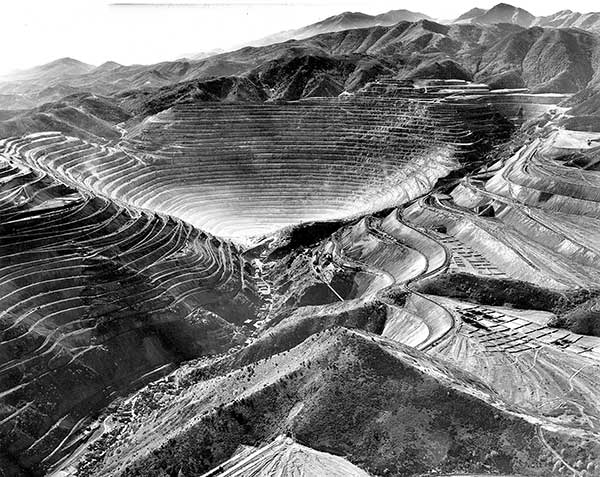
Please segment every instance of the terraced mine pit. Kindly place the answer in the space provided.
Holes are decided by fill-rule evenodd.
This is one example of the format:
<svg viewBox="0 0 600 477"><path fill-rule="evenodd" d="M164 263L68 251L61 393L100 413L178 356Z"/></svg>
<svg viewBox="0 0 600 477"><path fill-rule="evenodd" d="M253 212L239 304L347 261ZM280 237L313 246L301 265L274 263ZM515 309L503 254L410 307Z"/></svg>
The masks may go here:
<svg viewBox="0 0 600 477"><path fill-rule="evenodd" d="M3 142L3 150L65 182L82 185L92 192L142 208L169 214L211 233L240 241L268 234L287 226L309 221L355 217L413 199L430 190L437 181L477 153L482 136L490 132L500 136L510 130L508 122L478 96L453 98L461 89L451 84L428 93L426 88L415 88L412 84L390 83L388 95L376 85L351 97L268 104L216 104L196 103L177 105L132 126L118 145L103 146L55 134L38 134Z"/></svg>
<svg viewBox="0 0 600 477"><path fill-rule="evenodd" d="M600 334L595 323L600 284L600 178L597 168L599 134L564 130L565 94L531 94L524 90L492 91L485 85L453 80L410 81L383 77L360 90L335 97L258 103L184 101L147 117L134 117L119 125L123 137L99 143L54 132L41 132L0 140L0 384L0 462L15 475L98 476L232 475L459 475L600 475Z"/></svg>

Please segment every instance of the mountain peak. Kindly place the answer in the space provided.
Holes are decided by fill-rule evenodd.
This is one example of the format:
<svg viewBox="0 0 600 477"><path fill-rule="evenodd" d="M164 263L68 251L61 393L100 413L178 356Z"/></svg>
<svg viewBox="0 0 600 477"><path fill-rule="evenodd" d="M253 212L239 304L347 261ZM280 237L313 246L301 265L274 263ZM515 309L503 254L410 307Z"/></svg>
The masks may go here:
<svg viewBox="0 0 600 477"><path fill-rule="evenodd" d="M507 23L516 24L525 27L531 26L536 17L529 12L525 10L506 3L499 3L488 10L483 10L475 8L458 17L457 21L468 21L474 23L488 24Z"/></svg>
<svg viewBox="0 0 600 477"><path fill-rule="evenodd" d="M483 15L487 11L484 9L475 7L456 18L456 22L469 19L479 16Z"/></svg>
<svg viewBox="0 0 600 477"><path fill-rule="evenodd" d="M120 64L114 61L106 61L99 66L94 70L95 72L106 71L110 71L114 70L123 66L123 65Z"/></svg>
<svg viewBox="0 0 600 477"><path fill-rule="evenodd" d="M349 21L360 19L367 19L372 18L371 16L361 12L355 12L348 11L329 17L318 23L326 23L331 21L342 20L351 20Z"/></svg>
<svg viewBox="0 0 600 477"><path fill-rule="evenodd" d="M85 63L70 57L63 57L53 61L27 69L22 70L15 72L9 76L9 80L41 80L49 82L62 78L75 75L87 73L95 68L95 66Z"/></svg>
<svg viewBox="0 0 600 477"><path fill-rule="evenodd" d="M46 64L63 63L82 63L82 62L74 58L70 57L61 57L63 58L59 58L48 63Z"/></svg>
<svg viewBox="0 0 600 477"><path fill-rule="evenodd" d="M507 13L518 12L523 12L533 17L535 17L527 11L521 8L505 3L498 3L487 11L487 14Z"/></svg>
<svg viewBox="0 0 600 477"><path fill-rule="evenodd" d="M77 67L81 66L82 67L93 67L93 65L90 65L78 60L71 57L63 57L58 59L57 59L39 66L41 68L61 66Z"/></svg>
<svg viewBox="0 0 600 477"><path fill-rule="evenodd" d="M398 23L402 21L408 21L412 22L417 21L423 19L432 19L429 16L422 13L417 12L413 12L405 9L399 9L395 10L391 10L385 13L376 16L375 19L379 21L383 25L389 25Z"/></svg>

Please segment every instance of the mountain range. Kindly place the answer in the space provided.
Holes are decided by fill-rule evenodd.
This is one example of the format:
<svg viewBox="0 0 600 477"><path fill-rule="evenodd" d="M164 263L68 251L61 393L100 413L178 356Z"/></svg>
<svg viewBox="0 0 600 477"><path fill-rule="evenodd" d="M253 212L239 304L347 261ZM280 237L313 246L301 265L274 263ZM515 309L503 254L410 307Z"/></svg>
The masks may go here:
<svg viewBox="0 0 600 477"><path fill-rule="evenodd" d="M543 16L535 16L526 10L506 4L501 3L488 10L475 8L458 17L454 22L463 22L484 24L507 23L517 24L524 27L538 26L556 28L577 28L597 33L600 32L600 12L581 13L568 10L562 10L551 15Z"/></svg>
<svg viewBox="0 0 600 477"><path fill-rule="evenodd" d="M394 10L378 15L370 15L358 12L346 12L330 17L318 22L298 29L284 31L247 43L251 46L262 46L294 39L298 40L324 33L379 26L390 26L403 21L414 22L424 19L431 20L441 24L468 23L490 25L501 23L510 23L525 27L536 26L562 28L577 28L596 32L600 31L600 12L584 13L574 12L570 10L563 10L549 16L536 16L524 9L504 3L500 3L489 9L474 8L451 20L436 18L423 13L406 10Z"/></svg>
<svg viewBox="0 0 600 477"><path fill-rule="evenodd" d="M344 92L353 92L382 75L408 79L442 78L484 82L495 88L527 88L534 92L578 93L584 90L594 92L598 84L597 60L600 56L600 40L594 33L580 29L532 26L525 27L512 23L485 24L480 22L463 21L448 25L422 19L415 22L403 21L391 26L377 26L338 31L261 47L250 47L193 61L181 60L149 65L124 66L111 61L96 67L68 58L18 73L21 79L0 83L0 107L6 120L0 126L0 130L11 135L28 132L36 125L44 130L58 130L79 135L73 121L62 115L58 117L57 103L75 104L82 97L104 98L125 115L156 112L175 103L192 99L261 101L282 99L289 100L319 96L336 96ZM86 110L75 106L73 114L78 117Z"/></svg>
<svg viewBox="0 0 600 477"><path fill-rule="evenodd" d="M346 12L332 16L313 24L297 29L280 32L249 43L250 46L262 46L294 39L298 40L311 37L319 34L359 28L367 28L377 26L390 26L403 21L414 22L423 19L433 19L425 14L402 9L400 10L392 10L386 13L375 15L370 15L359 12Z"/></svg>
<svg viewBox="0 0 600 477"><path fill-rule="evenodd" d="M99 95L114 95L130 90L152 90L187 81L199 81L228 76L262 77L271 66L289 63L288 72L296 71L302 58L317 58L327 64L327 86L313 88L315 94L323 88L331 94L358 87L379 74L399 74L411 77L441 76L490 82L493 87L527 87L537 91L575 92L590 83L596 40L590 33L597 33L600 23L600 14L562 11L550 16L536 17L522 9L505 4L499 4L488 10L473 9L449 23L432 21L427 15L403 10L395 10L379 15L346 12L302 28L273 35L238 50L209 56L205 53L189 56L192 58L147 65L123 65L110 61L96 67L71 58L65 58L0 78L0 110L26 110L78 93L91 93Z"/></svg>

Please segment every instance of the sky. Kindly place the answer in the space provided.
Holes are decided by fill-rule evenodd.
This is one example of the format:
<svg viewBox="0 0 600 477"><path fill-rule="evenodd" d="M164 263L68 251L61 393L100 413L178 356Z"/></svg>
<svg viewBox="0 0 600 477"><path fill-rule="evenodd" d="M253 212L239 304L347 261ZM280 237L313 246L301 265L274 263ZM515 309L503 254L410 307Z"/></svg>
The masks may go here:
<svg viewBox="0 0 600 477"><path fill-rule="evenodd" d="M490 8L501 0L408 0L400 1L378 0L307 0L303 1L285 0L233 0L202 3L190 0L51 0L0 0L0 8L2 48L0 52L0 74L45 63L61 57L70 57L96 65L111 60L124 64L146 64L176 59L187 55L218 49L230 49L279 31L297 28L345 11L360 11L371 15L402 8L421 12L440 19L454 18L473 7ZM544 0L519 0L518 5L536 15L546 15L566 8L584 12L599 10L592 0Z"/></svg>

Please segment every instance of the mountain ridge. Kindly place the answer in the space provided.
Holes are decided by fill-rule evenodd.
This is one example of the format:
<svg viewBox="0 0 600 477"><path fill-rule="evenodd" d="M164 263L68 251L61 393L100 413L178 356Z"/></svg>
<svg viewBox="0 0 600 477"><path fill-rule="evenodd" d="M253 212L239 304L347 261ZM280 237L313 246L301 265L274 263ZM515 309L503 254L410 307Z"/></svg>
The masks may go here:
<svg viewBox="0 0 600 477"><path fill-rule="evenodd" d="M76 75L88 73L93 70L95 66L70 57L63 57L44 64L25 69L20 70L0 76L0 80L5 79L5 81L13 81L38 79L50 76L63 76Z"/></svg>
<svg viewBox="0 0 600 477"><path fill-rule="evenodd" d="M353 12L347 11L306 26L273 34L268 36L248 43L249 46L263 46L293 39L299 40L307 38L323 33L327 33L360 28L365 28L379 26L390 26L401 21L417 21L423 19L433 19L425 14L403 9L399 9L376 15L371 15L360 12Z"/></svg>

